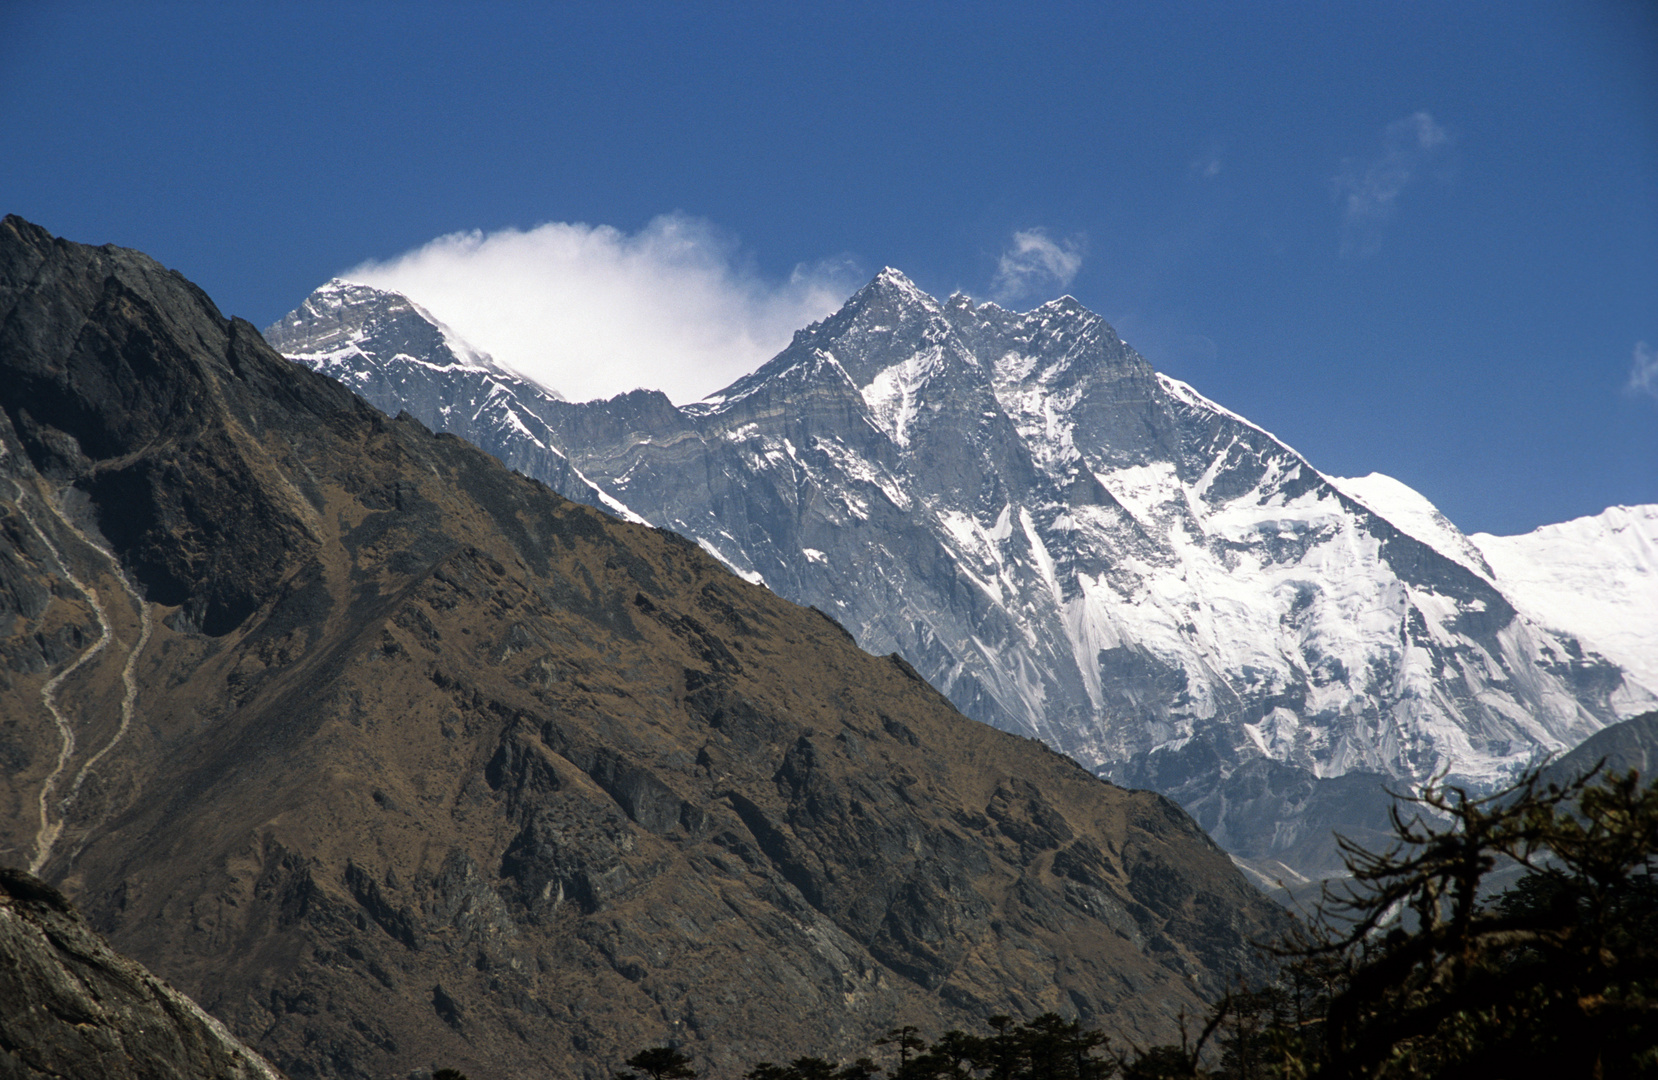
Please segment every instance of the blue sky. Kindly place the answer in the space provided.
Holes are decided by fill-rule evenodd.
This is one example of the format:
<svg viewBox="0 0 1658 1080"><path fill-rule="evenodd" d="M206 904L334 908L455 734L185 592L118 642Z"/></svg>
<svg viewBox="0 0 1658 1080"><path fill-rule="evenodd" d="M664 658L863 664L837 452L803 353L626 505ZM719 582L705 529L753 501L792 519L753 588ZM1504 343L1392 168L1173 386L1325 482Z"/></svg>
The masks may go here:
<svg viewBox="0 0 1658 1080"><path fill-rule="evenodd" d="M267 325L328 277L373 260L381 273L506 274L512 250L543 261L512 280L574 289L581 309L629 327L653 322L636 307L671 291L648 336L593 348L654 347L677 334L710 355L768 348L782 323L891 264L939 296L957 289L1025 307L1068 291L1104 316L1157 366L1279 435L1330 474L1390 473L1422 491L1466 531L1516 532L1623 503L1658 502L1658 4L1583 0L1568 3L726 4L0 4L0 211L18 213L72 239L141 248L203 285L225 311ZM435 238L479 230L460 262L432 264Z"/></svg>

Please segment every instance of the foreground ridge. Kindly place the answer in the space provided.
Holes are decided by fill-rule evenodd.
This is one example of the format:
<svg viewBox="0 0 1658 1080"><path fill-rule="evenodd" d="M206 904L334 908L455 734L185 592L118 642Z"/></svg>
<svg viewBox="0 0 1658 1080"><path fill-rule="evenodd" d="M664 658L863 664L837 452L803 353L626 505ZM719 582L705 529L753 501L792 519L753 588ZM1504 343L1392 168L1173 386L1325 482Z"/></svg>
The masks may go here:
<svg viewBox="0 0 1658 1080"><path fill-rule="evenodd" d="M57 890L22 870L0 866L0 1002L0 1071L19 1080L54 1077L95 1077L120 1080L282 1080L270 1066L188 998L109 947Z"/></svg>
<svg viewBox="0 0 1658 1080"><path fill-rule="evenodd" d="M40 875L74 897L113 943L172 980L292 1076L388 1076L443 1065L478 1075L607 1075L637 1046L672 1040L720 1067L794 1046L857 1047L899 1022L939 1031L990 1015L1061 1012L1151 1039L1261 961L1249 944L1281 920L1183 811L1161 795L1115 788L1038 743L967 721L900 659L867 655L834 620L739 580L691 542L563 499L458 439L376 411L334 382L281 359L246 322L225 319L198 289L134 251L83 248L10 217L0 227L0 472L13 487L57 498L69 520L24 529L12 502L0 503L0 715L4 716L0 858L25 858L33 840L32 808L59 746L39 688L96 637L98 620L66 574L113 598L122 573L146 603L153 630L134 661L136 723L87 775ZM83 746L105 746L119 721L127 656L107 648L62 683L55 700ZM105 602L117 641L139 641L139 614ZM69 522L120 564L75 541Z"/></svg>

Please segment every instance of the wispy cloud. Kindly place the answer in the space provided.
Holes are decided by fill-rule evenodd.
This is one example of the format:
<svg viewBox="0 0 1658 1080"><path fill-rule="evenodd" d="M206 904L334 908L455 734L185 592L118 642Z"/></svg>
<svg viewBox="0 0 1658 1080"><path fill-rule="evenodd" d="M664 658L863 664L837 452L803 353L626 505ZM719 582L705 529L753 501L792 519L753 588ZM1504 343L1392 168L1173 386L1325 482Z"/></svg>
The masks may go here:
<svg viewBox="0 0 1658 1080"><path fill-rule="evenodd" d="M1049 236L1046 230L1039 227L1015 232L1010 246L999 258L997 272L991 284L991 291L999 301L1015 301L1040 290L1066 287L1075 276L1083 262L1084 244L1081 236L1058 241Z"/></svg>
<svg viewBox="0 0 1658 1080"><path fill-rule="evenodd" d="M793 331L834 311L861 282L856 268L847 259L799 266L786 281L768 280L754 271L736 241L703 219L672 213L631 234L609 226L553 222L527 230L452 233L389 261L365 263L344 275L354 280L407 294L473 344L505 364L575 400L606 397L640 387L660 389L679 404L699 399L758 367L787 344Z"/></svg>
<svg viewBox="0 0 1658 1080"><path fill-rule="evenodd" d="M1384 133L1380 153L1363 160L1348 159L1334 180L1334 188L1342 210L1342 255L1365 257L1380 249L1384 226L1393 214L1400 195L1451 142L1450 134L1423 110L1388 125Z"/></svg>
<svg viewBox="0 0 1658 1080"><path fill-rule="evenodd" d="M1218 139L1210 143L1203 152L1190 162L1190 172L1206 180L1212 180L1222 172L1224 161L1224 147Z"/></svg>
<svg viewBox="0 0 1658 1080"><path fill-rule="evenodd" d="M1644 341L1638 341L1634 347L1632 364L1628 381L1625 388L1627 393L1645 395L1658 399L1658 353Z"/></svg>

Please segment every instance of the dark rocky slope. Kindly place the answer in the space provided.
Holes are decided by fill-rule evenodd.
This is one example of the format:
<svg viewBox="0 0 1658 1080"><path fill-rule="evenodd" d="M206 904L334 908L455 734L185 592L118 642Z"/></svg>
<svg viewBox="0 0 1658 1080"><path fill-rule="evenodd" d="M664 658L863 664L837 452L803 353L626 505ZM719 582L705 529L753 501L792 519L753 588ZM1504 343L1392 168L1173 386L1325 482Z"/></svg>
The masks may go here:
<svg viewBox="0 0 1658 1080"><path fill-rule="evenodd" d="M269 1065L184 996L135 963L114 952L56 889L21 871L0 867L0 1077L10 1080L80 1077L108 1080L281 1080Z"/></svg>
<svg viewBox="0 0 1658 1080"><path fill-rule="evenodd" d="M1275 931L1280 916L1167 798L1112 787L1046 747L964 719L903 662L864 654L834 621L739 580L685 540L566 501L457 439L379 413L333 382L285 361L183 279L133 251L76 246L10 217L0 224L0 448L0 860L35 864L121 948L167 977L292 1076L385 1076L450 1064L477 1076L602 1075L641 1044L673 1039L705 1066L858 1048L899 1022L934 1032L996 1013L1064 1012L1138 1039L1169 1037L1175 1017L1259 962L1247 941Z"/></svg>

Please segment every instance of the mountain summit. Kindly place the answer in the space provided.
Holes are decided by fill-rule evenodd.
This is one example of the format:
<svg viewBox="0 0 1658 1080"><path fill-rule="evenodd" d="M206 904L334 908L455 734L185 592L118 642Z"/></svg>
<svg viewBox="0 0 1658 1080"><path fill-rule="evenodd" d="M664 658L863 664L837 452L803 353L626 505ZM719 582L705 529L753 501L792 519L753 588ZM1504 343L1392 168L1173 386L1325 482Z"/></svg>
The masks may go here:
<svg viewBox="0 0 1658 1080"><path fill-rule="evenodd" d="M1101 318L1067 296L1022 313L956 296L940 303L890 267L752 375L685 409L647 392L578 405L518 391L546 425L546 440L609 505L690 537L749 579L836 615L871 652L898 651L969 716L1042 739L1111 778L1172 793L1229 849L1273 877L1336 870L1331 825L1361 837L1385 823L1385 787L1444 773L1481 788L1654 703L1653 693L1577 633L1526 617L1466 552L1423 537L1332 482L1281 440L1154 369ZM452 422L410 390L368 394L386 411L409 409L436 427ZM308 363L313 340L303 317L272 328L277 348ZM480 431L482 416L452 428L510 461L523 437Z"/></svg>
<svg viewBox="0 0 1658 1080"><path fill-rule="evenodd" d="M1250 946L1283 919L1172 800L1107 784L1049 748L963 718L902 659L865 654L834 620L743 582L685 538L579 506L407 415L389 419L334 382L281 358L245 322L225 319L201 291L134 251L76 246L10 217L0 223L0 664L0 862L26 862L75 900L116 946L172 981L290 1076L387 1077L447 1064L475 1076L607 1076L639 1048L671 1042L717 1073L757 1060L858 1053L894 1025L976 1028L985 1017L1062 1012L1145 1043L1175 1037L1178 1011L1194 1014L1262 960Z"/></svg>

